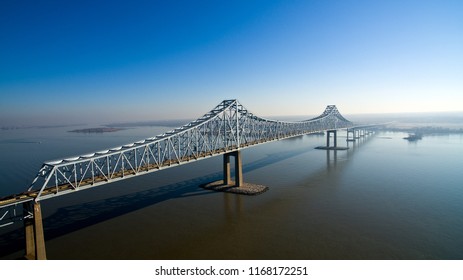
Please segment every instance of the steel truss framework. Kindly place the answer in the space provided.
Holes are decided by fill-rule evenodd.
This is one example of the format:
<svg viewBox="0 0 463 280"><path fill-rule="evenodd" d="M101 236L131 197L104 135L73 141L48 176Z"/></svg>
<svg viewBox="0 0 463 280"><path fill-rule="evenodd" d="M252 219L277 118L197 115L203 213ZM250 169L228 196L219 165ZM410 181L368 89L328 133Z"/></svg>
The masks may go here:
<svg viewBox="0 0 463 280"><path fill-rule="evenodd" d="M98 152L60 160L44 163L29 188L27 192L12 197L9 206L33 200L38 201L81 190L137 176L202 159L227 153L264 143L322 131L353 127L352 123L343 117L338 111L335 105L329 105L321 115L310 120L295 122L287 122L267 119L256 116L249 111L236 100L225 100L212 110L198 119L164 134L126 145Z"/></svg>

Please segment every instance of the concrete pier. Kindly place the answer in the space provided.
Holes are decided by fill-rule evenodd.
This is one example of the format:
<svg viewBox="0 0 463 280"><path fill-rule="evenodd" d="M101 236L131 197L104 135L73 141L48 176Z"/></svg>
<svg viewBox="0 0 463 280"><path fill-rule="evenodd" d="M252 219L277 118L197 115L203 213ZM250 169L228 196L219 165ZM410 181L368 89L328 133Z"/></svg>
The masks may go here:
<svg viewBox="0 0 463 280"><path fill-rule="evenodd" d="M347 139L346 141L350 142L354 142L356 141L355 136L355 129L347 129Z"/></svg>
<svg viewBox="0 0 463 280"><path fill-rule="evenodd" d="M330 135L333 134L333 147L337 147L337 131L335 130L328 130L327 133L327 146L325 147L329 148L330 146Z"/></svg>
<svg viewBox="0 0 463 280"><path fill-rule="evenodd" d="M316 149L329 150L346 150L349 148L347 147L338 147L337 144L337 130L327 130L327 134L326 132L327 137L326 142L326 146L320 146L316 147ZM332 133L333 135L333 146L330 146L330 137Z"/></svg>
<svg viewBox="0 0 463 280"><path fill-rule="evenodd" d="M32 260L46 260L46 253L43 227L41 209L40 203L36 202L30 202L24 204L24 219L25 237L26 247L25 258Z"/></svg>
<svg viewBox="0 0 463 280"><path fill-rule="evenodd" d="M243 182L241 153L239 151L234 151L223 155L223 167L224 175L223 180L217 181L202 185L200 187L210 190L233 193L238 194L251 195L255 195L260 194L268 190L268 187L261 185L254 184L248 183ZM231 179L230 164L230 157L235 157L235 179L233 182Z"/></svg>
<svg viewBox="0 0 463 280"><path fill-rule="evenodd" d="M230 162L230 158L232 155L235 159L235 187L239 187L243 185L242 166L241 154L240 151L237 151L233 152L227 153L223 155L223 162L224 180L223 180L225 185L230 185L232 181L231 182Z"/></svg>

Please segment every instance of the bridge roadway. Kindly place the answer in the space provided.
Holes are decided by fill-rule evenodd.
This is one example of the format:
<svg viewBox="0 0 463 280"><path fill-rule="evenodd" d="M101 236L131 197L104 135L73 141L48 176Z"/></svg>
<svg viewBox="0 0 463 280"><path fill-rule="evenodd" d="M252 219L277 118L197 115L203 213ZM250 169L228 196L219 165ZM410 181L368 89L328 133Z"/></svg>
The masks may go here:
<svg viewBox="0 0 463 280"><path fill-rule="evenodd" d="M186 125L161 135L123 146L86 155L44 163L27 191L5 197L0 199L0 227L18 220L24 221L26 237L26 257L33 259L46 259L39 201L125 179L215 156L224 155L224 183L230 183L229 155L235 156L235 183L239 188L242 184L240 157L240 150L248 147L298 136L327 131L327 149L336 149L336 139L330 148L329 135L340 129L348 129L348 141L349 131L364 130L378 125L355 125L343 117L334 105L329 105L321 115L310 120L295 122L285 122L260 118L251 113L236 100L225 100L212 110L200 118ZM18 205L23 205L22 212L17 209Z"/></svg>
<svg viewBox="0 0 463 280"><path fill-rule="evenodd" d="M120 170L112 174L111 179L114 181L137 175L142 175L147 172L155 171L196 160L208 158L214 156L231 153L222 148L208 153L201 152L198 156L189 155L191 156L180 157L181 161L167 160L159 164L152 163L140 166L138 172L132 169L126 169ZM0 198L0 208L32 201L37 198L41 190L32 190ZM58 194L58 193L63 194L74 191L73 185L68 183L69 184L62 184L55 186L50 186L43 189L41 193L42 200L46 198L50 198ZM91 187L95 187L101 185L97 183L107 183L109 179L102 175L98 175L91 178L86 178L79 183L80 189L85 189ZM259 143L260 142L241 144L240 147L242 149L249 146L274 141L283 140L281 139L273 139L268 141ZM236 150L236 146L231 149Z"/></svg>
<svg viewBox="0 0 463 280"><path fill-rule="evenodd" d="M130 169L123 169L112 174L111 178L115 181L131 175L140 175L144 172L159 170L169 167L176 164L181 164L179 162L168 159L160 164L146 164L139 167L141 168L137 171ZM1 198L0 199L0 208L17 204L19 204L34 200L38 197L40 190L32 190L21 193ZM47 187L42 190L41 197L50 197L55 195L58 193L62 194L68 191L73 191L74 189L72 184L59 184L61 185ZM92 178L88 178L81 181L79 185L82 190L87 187L98 186L100 182L104 183L109 181L104 175L97 175ZM198 157L194 156L181 157L181 162L188 162L226 153L225 149L218 149L208 154L204 153L200 153ZM241 144L241 149L250 146L247 144Z"/></svg>

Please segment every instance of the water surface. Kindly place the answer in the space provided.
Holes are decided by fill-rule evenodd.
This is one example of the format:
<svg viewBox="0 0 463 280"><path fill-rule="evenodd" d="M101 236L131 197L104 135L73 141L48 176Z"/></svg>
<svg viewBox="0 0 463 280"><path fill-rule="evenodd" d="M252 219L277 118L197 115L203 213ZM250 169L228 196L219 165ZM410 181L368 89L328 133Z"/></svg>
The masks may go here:
<svg viewBox="0 0 463 280"><path fill-rule="evenodd" d="M323 136L305 136L253 147L242 151L245 181L269 186L271 190L259 196L245 196L207 191L197 187L203 183L219 179L222 175L222 157L216 157L53 199L42 202L48 259L463 259L463 253L463 183L463 144L463 137L457 134L453 135L427 136L417 142L406 142L403 133L383 132L349 145L348 151L325 151L313 149L326 141ZM24 191L44 161L97 151L147 138L168 130L164 127L143 127L102 134L82 134L68 133L66 128L32 129L2 131L0 142L0 196ZM22 256L22 232L20 226L0 229L0 256L5 259ZM346 145L342 133L337 142Z"/></svg>

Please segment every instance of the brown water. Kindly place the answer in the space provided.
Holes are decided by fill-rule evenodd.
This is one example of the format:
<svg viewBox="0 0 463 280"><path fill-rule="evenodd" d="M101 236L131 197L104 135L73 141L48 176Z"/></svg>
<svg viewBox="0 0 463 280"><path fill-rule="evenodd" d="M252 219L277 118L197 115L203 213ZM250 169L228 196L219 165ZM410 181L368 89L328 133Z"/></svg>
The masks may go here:
<svg viewBox="0 0 463 280"><path fill-rule="evenodd" d="M463 188L463 172L463 139L460 135L430 136L416 143L410 143L402 139L403 133L382 133L354 144L346 151L329 152L313 149L325 142L324 136L306 136L267 144L243 150L244 181L266 185L270 190L258 196L245 196L207 191L197 187L202 183L220 179L222 158L218 157L189 164L43 202L47 257L51 259L463 259L463 253ZM21 257L21 233L13 228L0 233L0 248L4 248L2 258ZM143 135L144 131L137 130L135 134ZM125 132L115 132L122 138ZM94 136L93 142L102 140ZM90 140L84 137L79 143ZM341 137L337 143L345 143Z"/></svg>

